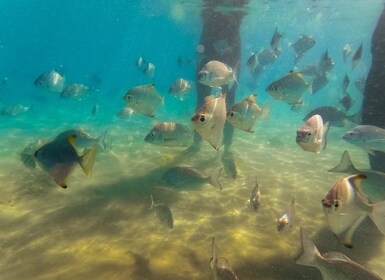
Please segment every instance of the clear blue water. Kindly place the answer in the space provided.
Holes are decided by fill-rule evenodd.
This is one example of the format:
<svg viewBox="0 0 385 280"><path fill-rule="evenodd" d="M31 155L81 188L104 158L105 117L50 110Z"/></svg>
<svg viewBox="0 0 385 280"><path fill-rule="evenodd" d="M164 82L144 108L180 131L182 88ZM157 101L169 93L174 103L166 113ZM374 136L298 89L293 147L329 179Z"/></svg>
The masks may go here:
<svg viewBox="0 0 385 280"><path fill-rule="evenodd" d="M385 267L382 262L385 250L383 237L368 219L360 227L355 236L353 249L344 248L334 237L327 226L320 201L341 175L325 172L337 164L343 151L348 149L355 164L361 168L368 168L369 164L364 151L341 140L348 127L330 130L328 148L319 155L304 152L294 142L295 133L307 112L319 106L338 105L344 74L348 72L351 82L348 90L356 100L348 114L360 111L362 96L353 85L355 80L367 74L371 63L370 45L372 33L383 7L383 1L252 1L246 6L241 28L241 67L236 102L256 91L258 104L271 104L267 119L258 120L254 135L235 130L233 148L239 174L235 181L222 173L221 181L225 189L221 193L208 184L197 190L178 190L161 187L158 180L167 168L180 164L193 166L211 175L220 163L215 150L204 142L200 152L191 157L184 156L183 150L155 146L145 143L143 139L152 126L153 119L137 114L128 119L118 119L115 114L124 106L122 96L133 86L154 82L159 93L165 96L165 103L157 112L156 121L178 121L191 127L190 119L196 108L196 86L182 102L166 93L173 80L181 77L195 82L197 49L202 28L200 13L202 4L198 1L84 1L3 0L0 4L0 80L7 79L0 86L0 109L19 103L32 109L15 117L0 116L0 249L2 253L0 264L0 279L214 279L209 264L211 256L211 236L216 235L220 255L227 258L240 279L322 279L316 270L294 264L300 248L298 228L302 226L310 227L320 251L340 251L385 278ZM112 149L97 155L92 177L88 179L78 167L69 177L69 189L61 190L42 169L28 170L19 159L19 153L28 145L39 139L51 140L63 130L80 127L96 137L107 130ZM289 45L301 34L310 34L316 41L316 45L308 51L298 64L298 68L317 62L326 48L335 63L327 86L314 96L306 98L306 107L294 113L287 104L272 99L264 88L293 69L294 51ZM63 100L59 95L39 89L33 84L38 75L56 68L70 82L78 82L90 85L94 76L99 78L98 90L79 100ZM248 86L252 79L245 64L251 53L268 46L276 26L283 35L281 42L282 54L257 80L257 86L251 91ZM290 202L294 194L298 203L298 224L290 233L281 234L276 231L276 218ZM175 227L171 231L161 224L150 209L150 194L170 206L174 213ZM349 42L355 51L362 41L364 46L363 57L354 72L342 59L342 47ZM262 188L262 205L258 212L251 211L247 204L248 196L257 176ZM150 80L137 69L135 62L140 55L156 66L154 79ZM184 68L177 65L178 55L190 58L193 62ZM90 112L97 101L100 109L94 118ZM270 142L273 137L281 141L277 144ZM223 12L231 13L233 9L226 7Z"/></svg>

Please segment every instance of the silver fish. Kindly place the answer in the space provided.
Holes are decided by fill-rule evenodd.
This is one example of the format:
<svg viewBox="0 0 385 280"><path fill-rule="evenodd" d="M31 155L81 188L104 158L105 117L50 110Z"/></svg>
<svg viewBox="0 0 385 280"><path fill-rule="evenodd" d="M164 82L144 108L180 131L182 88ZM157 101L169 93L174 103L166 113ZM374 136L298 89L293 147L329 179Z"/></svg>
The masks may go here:
<svg viewBox="0 0 385 280"><path fill-rule="evenodd" d="M231 88L230 84L235 81L236 83L236 76L235 72L232 68L225 64L219 61L213 60L207 63L198 74L198 82L199 82L207 86L212 87L220 88L225 85L229 85Z"/></svg>
<svg viewBox="0 0 385 280"><path fill-rule="evenodd" d="M213 237L212 240L212 257L210 260L210 265L213 272L214 278L216 280L238 280L237 276L231 267L229 262L226 258L220 257L217 256L215 241L215 237Z"/></svg>
<svg viewBox="0 0 385 280"><path fill-rule="evenodd" d="M261 202L261 197L260 186L256 179L256 183L253 189L251 190L250 195L249 201L250 203L250 207L255 210L258 210L259 207Z"/></svg>
<svg viewBox="0 0 385 280"><path fill-rule="evenodd" d="M351 47L349 43L347 43L343 48L342 54L343 52L343 59L345 63L347 59L351 54L352 52Z"/></svg>
<svg viewBox="0 0 385 280"><path fill-rule="evenodd" d="M220 175L222 168L220 168L210 177L206 176L196 169L190 167L184 166L176 166L178 167L173 167L167 170L162 176L160 180L163 184L171 187L188 188L193 188L198 187L206 183L209 183L218 188L222 190L222 187L218 179Z"/></svg>
<svg viewBox="0 0 385 280"><path fill-rule="evenodd" d="M90 91L90 89L89 87L82 84L77 83L73 83L64 87L63 91L61 93L60 97L63 98L73 98L77 99L82 97Z"/></svg>
<svg viewBox="0 0 385 280"><path fill-rule="evenodd" d="M295 198L293 197L291 204L288 206L283 214L280 218L278 218L277 230L279 231L288 230L292 229L295 223L296 214L295 211Z"/></svg>
<svg viewBox="0 0 385 280"><path fill-rule="evenodd" d="M30 107L19 104L17 104L15 105L9 106L2 108L1 112L0 110L0 115L4 116L8 116L15 117L22 114L23 113L28 111L32 108Z"/></svg>
<svg viewBox="0 0 385 280"><path fill-rule="evenodd" d="M163 103L163 97L159 95L155 88L155 84L149 84L145 85L137 86L132 88L127 92L123 98L128 106L131 110L139 113L149 117L154 117L156 109Z"/></svg>
<svg viewBox="0 0 385 280"><path fill-rule="evenodd" d="M168 228L173 229L174 223L174 221L171 209L165 204L161 203L154 204L153 196L151 194L151 205L150 209L154 209L156 215L161 222L165 224Z"/></svg>
<svg viewBox="0 0 385 280"><path fill-rule="evenodd" d="M142 71L143 71L146 66L148 63L144 60L142 56L140 56L137 60L135 64L141 72Z"/></svg>
<svg viewBox="0 0 385 280"><path fill-rule="evenodd" d="M290 46L294 48L296 54L295 59L295 63L297 63L303 56L305 52L306 52L314 46L316 42L315 41L311 36L305 35L301 35L298 40L294 43L293 42Z"/></svg>
<svg viewBox="0 0 385 280"><path fill-rule="evenodd" d="M152 79L154 78L155 66L153 63L149 63L144 67L143 72L148 78Z"/></svg>
<svg viewBox="0 0 385 280"><path fill-rule="evenodd" d="M328 132L329 126L328 122L324 124L321 115L315 115L305 121L304 125L297 130L296 142L303 150L316 153L319 153L321 149L325 149L327 144L326 136Z"/></svg>
<svg viewBox="0 0 385 280"><path fill-rule="evenodd" d="M322 202L323 207L329 226L331 230L341 243L347 247L352 248L352 237L355 231L364 219L368 216L370 217L381 233L385 235L385 201L373 204L369 204L367 198L361 190L360 182L367 177L362 174L356 174L344 178L337 182L326 195Z"/></svg>
<svg viewBox="0 0 385 280"><path fill-rule="evenodd" d="M360 60L362 56L363 44L362 42L361 44L358 48L354 54L352 58L352 70L354 69Z"/></svg>
<svg viewBox="0 0 385 280"><path fill-rule="evenodd" d="M338 252L329 252L322 254L320 253L315 245L310 238L309 232L301 226L300 231L302 252L296 259L296 263L300 265L316 267L321 273L323 279L346 280L381 280L382 278L359 264L353 261L343 254Z"/></svg>
<svg viewBox="0 0 385 280"><path fill-rule="evenodd" d="M237 103L232 106L227 113L227 121L233 126L239 129L252 133L254 132L253 127L255 122L258 117L263 114L263 109L256 104L255 99L256 94L253 94L248 97Z"/></svg>
<svg viewBox="0 0 385 280"><path fill-rule="evenodd" d="M183 100L185 95L191 90L191 86L190 82L184 79L180 78L180 79L175 80L169 89L168 92L181 100Z"/></svg>
<svg viewBox="0 0 385 280"><path fill-rule="evenodd" d="M133 112L133 110L129 107L125 107L121 109L116 115L118 118L125 119L131 117L131 116Z"/></svg>
<svg viewBox="0 0 385 280"><path fill-rule="evenodd" d="M160 123L155 122L151 131L147 135L144 140L149 143L156 145L171 147L186 147L191 144L193 140L192 135L193 137L192 131L185 126L174 122L158 122Z"/></svg>
<svg viewBox="0 0 385 280"><path fill-rule="evenodd" d="M312 116L317 114L320 115L325 123L328 122L332 126L344 127L345 126L350 122L359 123L361 122L361 112L359 112L353 115L347 115L345 112L334 107L328 106L323 106L314 109L305 116L304 121L311 117Z"/></svg>
<svg viewBox="0 0 385 280"><path fill-rule="evenodd" d="M193 126L200 136L205 140L213 147L217 150L219 149L219 142L226 120L226 109L225 94L223 94L219 97L215 98L211 96L206 97L206 101L198 111L192 116L191 121Z"/></svg>
<svg viewBox="0 0 385 280"><path fill-rule="evenodd" d="M376 126L368 125L359 125L354 128L346 133L342 138L346 141L359 147L365 150L369 153L375 155L374 151L380 151L385 152L385 129Z"/></svg>
<svg viewBox="0 0 385 280"><path fill-rule="evenodd" d="M353 164L349 155L348 151L345 150L342 156L339 164L335 167L327 171L330 172L338 172L350 174L350 175L359 174L366 176L366 179L361 181L361 190L368 198L371 202L379 202L385 200L385 187L384 189L385 181L385 173L379 171L368 169L362 169L358 170Z"/></svg>
<svg viewBox="0 0 385 280"><path fill-rule="evenodd" d="M35 79L34 85L40 88L43 88L51 92L56 92L60 93L63 89L65 84L65 77L60 74L57 71L53 70L49 72L41 74L36 80Z"/></svg>
<svg viewBox="0 0 385 280"><path fill-rule="evenodd" d="M287 103L291 105L296 104L302 103L302 98L304 94L310 87L309 83L305 81L305 80L300 72L292 72L271 83L265 90L275 99L280 100Z"/></svg>
<svg viewBox="0 0 385 280"><path fill-rule="evenodd" d="M67 188L66 180L69 174L73 171L78 163L83 169L87 176L91 175L93 165L95 158L95 148L87 149L82 156L79 156L74 147L74 143L76 139L77 135L71 135L67 138L63 138L47 143L37 150L34 155L36 161L41 168L50 175L57 184L63 188Z"/></svg>

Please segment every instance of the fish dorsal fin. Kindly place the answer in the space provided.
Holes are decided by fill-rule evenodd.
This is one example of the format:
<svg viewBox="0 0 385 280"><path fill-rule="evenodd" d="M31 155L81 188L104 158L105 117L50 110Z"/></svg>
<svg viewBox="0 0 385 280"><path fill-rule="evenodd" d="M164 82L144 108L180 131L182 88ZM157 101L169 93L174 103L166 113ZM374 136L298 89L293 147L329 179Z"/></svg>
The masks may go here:
<svg viewBox="0 0 385 280"><path fill-rule="evenodd" d="M329 260L334 259L350 262L352 262L352 260L345 255L339 252L331 251L332 252L327 252L323 254L323 257Z"/></svg>
<svg viewBox="0 0 385 280"><path fill-rule="evenodd" d="M255 94L251 94L247 99L249 101L255 103L255 97L258 95L254 93Z"/></svg>
<svg viewBox="0 0 385 280"><path fill-rule="evenodd" d="M359 172L355 167L352 162L350 158L349 154L347 150L345 150L342 156L339 164L335 167L327 171L330 172L344 172L355 173Z"/></svg>
<svg viewBox="0 0 385 280"><path fill-rule="evenodd" d="M205 103L211 102L211 101L215 99L216 98L212 95L209 95L205 97Z"/></svg>
<svg viewBox="0 0 385 280"><path fill-rule="evenodd" d="M156 92L155 88L155 84L153 83L151 83L144 86L149 90L154 91L152 92Z"/></svg>
<svg viewBox="0 0 385 280"><path fill-rule="evenodd" d="M160 122L158 121L152 121L152 126L154 127L158 126Z"/></svg>

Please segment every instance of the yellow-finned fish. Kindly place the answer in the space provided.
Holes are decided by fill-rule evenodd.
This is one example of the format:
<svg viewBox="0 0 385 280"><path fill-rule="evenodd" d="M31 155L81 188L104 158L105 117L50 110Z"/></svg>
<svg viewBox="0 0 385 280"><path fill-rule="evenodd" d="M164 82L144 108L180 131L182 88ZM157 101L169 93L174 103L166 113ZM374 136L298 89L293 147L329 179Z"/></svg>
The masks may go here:
<svg viewBox="0 0 385 280"><path fill-rule="evenodd" d="M308 231L301 227L300 230L302 252L296 259L296 263L300 265L316 267L322 273L322 279L345 280L381 280L382 278L359 264L353 261L343 254L338 252L329 252L321 254L311 239Z"/></svg>
<svg viewBox="0 0 385 280"><path fill-rule="evenodd" d="M385 201L373 204L369 204L367 198L361 190L360 182L367 177L363 174L359 174L346 177L337 182L326 195L322 202L323 207L330 229L343 245L350 248L353 247L352 242L352 237L356 229L368 215L380 231L385 235Z"/></svg>
<svg viewBox="0 0 385 280"><path fill-rule="evenodd" d="M96 148L87 149L82 156L78 155L74 146L77 135L71 135L66 138L60 138L48 143L44 145L35 152L34 156L39 166L52 177L57 184L63 188L67 188L66 180L69 174L73 171L78 163L83 169L87 176L91 176L92 168L94 163L96 151Z"/></svg>
<svg viewBox="0 0 385 280"><path fill-rule="evenodd" d="M148 84L134 87L127 92L123 98L125 100L127 107L131 108L131 112L137 112L146 116L151 117L155 117L155 112L159 105L163 104L163 97L159 95L155 88L155 84Z"/></svg>
<svg viewBox="0 0 385 280"><path fill-rule="evenodd" d="M219 149L219 142L226 120L226 109L225 94L223 94L219 97L215 98L211 96L206 97L206 101L198 111L192 116L191 121L193 126L203 139L205 140L213 147L217 150Z"/></svg>
<svg viewBox="0 0 385 280"><path fill-rule="evenodd" d="M326 137L328 132L329 126L329 122L324 124L321 116L316 114L311 117L305 121L304 125L297 130L296 142L303 150L316 153L319 153L321 150L326 148L327 142Z"/></svg>

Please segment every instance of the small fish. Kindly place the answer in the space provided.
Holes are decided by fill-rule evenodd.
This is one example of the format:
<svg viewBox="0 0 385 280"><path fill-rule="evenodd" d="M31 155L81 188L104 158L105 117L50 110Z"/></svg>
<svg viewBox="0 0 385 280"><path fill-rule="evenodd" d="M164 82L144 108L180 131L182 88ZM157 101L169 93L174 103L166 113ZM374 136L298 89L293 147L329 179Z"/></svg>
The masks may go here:
<svg viewBox="0 0 385 280"><path fill-rule="evenodd" d="M60 74L57 71L53 70L49 72L41 74L36 80L35 79L34 85L40 88L43 88L51 92L56 92L60 93L63 90L65 82L65 77Z"/></svg>
<svg viewBox="0 0 385 280"><path fill-rule="evenodd" d="M250 195L249 201L250 203L250 207L255 210L258 210L259 207L261 202L261 197L260 186L256 179L256 183L253 189L251 190Z"/></svg>
<svg viewBox="0 0 385 280"><path fill-rule="evenodd" d="M301 35L298 40L294 43L290 44L290 46L294 48L296 54L295 59L295 64L302 58L305 52L306 52L314 46L316 42L315 41L311 36L305 35Z"/></svg>
<svg viewBox="0 0 385 280"><path fill-rule="evenodd" d="M250 57L249 57L247 61L247 65L251 73L253 73L255 68L257 67L259 63L258 60L258 53L256 52L254 53L252 53Z"/></svg>
<svg viewBox="0 0 385 280"><path fill-rule="evenodd" d="M321 75L326 76L333 68L335 63L334 62L329 56L328 54L328 50L327 49L323 55L322 55L318 65L318 74Z"/></svg>
<svg viewBox="0 0 385 280"><path fill-rule="evenodd" d="M8 116L15 117L22 114L23 113L28 111L32 108L20 104L16 104L16 105L9 106L2 108L1 112L0 110L0 115L4 116Z"/></svg>
<svg viewBox="0 0 385 280"><path fill-rule="evenodd" d="M150 209L154 209L156 215L160 221L168 227L168 228L173 229L174 223L173 215L172 214L171 210L166 204L160 203L155 204L153 198L152 194L151 196L151 205Z"/></svg>
<svg viewBox="0 0 385 280"><path fill-rule="evenodd" d="M211 96L206 97L205 102L199 110L192 116L191 120L192 124L195 129L203 139L207 141L214 149L219 150L219 142L226 120L226 109L225 94L223 94L219 97L215 98Z"/></svg>
<svg viewBox="0 0 385 280"><path fill-rule="evenodd" d="M350 81L349 77L346 72L345 74L342 85L342 89L343 93L345 93L349 85Z"/></svg>
<svg viewBox="0 0 385 280"><path fill-rule="evenodd" d="M184 67L188 66L192 63L192 59L189 58L185 56L179 55L177 59L177 63L179 66L180 67Z"/></svg>
<svg viewBox="0 0 385 280"><path fill-rule="evenodd" d="M232 68L225 64L219 61L213 60L207 63L198 74L198 82L199 82L207 86L212 87L220 88L225 85L229 85L231 88L230 83L236 81L236 73Z"/></svg>
<svg viewBox="0 0 385 280"><path fill-rule="evenodd" d="M96 138L93 137L85 131L80 129L71 129L62 132L56 136L55 141L57 140L66 139L71 136L75 135L73 142L74 147L77 149L83 150L87 149L96 148L102 150L106 150L106 145L105 138L106 140L107 131L106 131Z"/></svg>
<svg viewBox="0 0 385 280"><path fill-rule="evenodd" d="M67 188L66 180L69 174L73 171L77 164L81 166L87 176L91 175L93 165L95 158L95 148L87 149L82 156L79 156L74 147L77 135L71 135L68 137L55 140L44 145L35 152L34 156L36 161L41 168L50 175L57 184L63 188Z"/></svg>
<svg viewBox="0 0 385 280"><path fill-rule="evenodd" d="M95 104L92 109L92 113L93 117L95 117L99 110L99 103L98 102L96 103Z"/></svg>
<svg viewBox="0 0 385 280"><path fill-rule="evenodd" d="M284 213L278 220L277 229L278 231L282 231L288 229L292 229L293 226L295 222L295 198L293 197L291 204L288 206Z"/></svg>
<svg viewBox="0 0 385 280"><path fill-rule="evenodd" d="M303 150L316 153L320 153L320 150L326 148L327 142L326 137L328 132L329 126L328 122L324 124L321 115L315 115L305 121L304 125L297 130L296 142Z"/></svg>
<svg viewBox="0 0 385 280"><path fill-rule="evenodd" d="M215 237L213 237L212 240L212 257L210 260L210 265L213 272L214 278L216 280L238 280L237 276L231 267L229 261L225 258L221 257L217 257L216 247L215 242Z"/></svg>
<svg viewBox="0 0 385 280"><path fill-rule="evenodd" d="M78 99L82 97L89 92L90 88L89 87L82 84L77 83L73 83L64 87L63 91L61 93L60 97L63 98L73 98Z"/></svg>
<svg viewBox="0 0 385 280"><path fill-rule="evenodd" d="M343 52L343 59L345 63L347 59L351 54L352 52L351 47L349 43L347 43L343 48L342 54Z"/></svg>
<svg viewBox="0 0 385 280"><path fill-rule="evenodd" d="M362 169L358 170L353 164L349 155L348 151L345 150L342 156L339 164L335 167L327 171L330 172L337 172L351 174L349 175L360 174L366 176L366 179L361 181L361 188L363 192L368 199L373 202L379 202L385 200L385 190L384 186L385 178L385 173L379 171L368 169Z"/></svg>
<svg viewBox="0 0 385 280"><path fill-rule="evenodd" d="M354 54L352 58L352 70L354 69L360 60L362 56L363 45L361 42L361 44Z"/></svg>
<svg viewBox="0 0 385 280"><path fill-rule="evenodd" d="M338 252L329 252L322 254L320 253L315 245L310 238L310 233L301 226L300 231L302 253L295 259L296 263L300 265L316 267L321 273L323 279L346 280L381 280L382 278L359 264L353 261L343 254Z"/></svg>
<svg viewBox="0 0 385 280"><path fill-rule="evenodd" d="M254 132L253 127L255 122L258 117L263 114L263 109L256 104L255 99L256 94L253 94L248 97L237 103L232 106L227 113L227 121L233 126L239 129L252 133Z"/></svg>
<svg viewBox="0 0 385 280"><path fill-rule="evenodd" d="M350 111L349 110L354 103L355 102L352 98L350 94L347 92L345 92L344 97L340 100L339 101L340 104L344 107L346 111Z"/></svg>
<svg viewBox="0 0 385 280"><path fill-rule="evenodd" d="M258 64L262 67L264 67L270 64L274 63L277 58L276 51L272 49L268 48L263 48L262 50L257 53Z"/></svg>
<svg viewBox="0 0 385 280"><path fill-rule="evenodd" d="M191 90L191 86L190 82L184 79L180 78L180 79L175 80L169 89L168 92L181 100L183 100L185 95Z"/></svg>
<svg viewBox="0 0 385 280"><path fill-rule="evenodd" d="M132 88L127 92L123 98L128 106L131 110L139 113L149 117L154 117L155 112L159 105L163 104L163 97L159 95L155 88L155 84L148 84L146 85L137 86Z"/></svg>
<svg viewBox="0 0 385 280"><path fill-rule="evenodd" d="M354 84L357 89L358 89L363 95L365 91L366 81L366 77L362 77L358 79L357 79Z"/></svg>
<svg viewBox="0 0 385 280"><path fill-rule="evenodd" d="M305 121L311 117L312 116L317 114L320 115L325 123L328 122L331 126L344 127L350 122L359 123L361 123L361 112L351 115L347 115L346 113L339 109L334 107L328 106L323 106L321 107L317 107L307 114L303 120Z"/></svg>
<svg viewBox="0 0 385 280"><path fill-rule="evenodd" d="M163 184L171 187L188 188L193 188L198 187L206 183L209 183L218 188L222 191L222 187L218 179L220 175L222 168L220 168L210 177L206 176L196 169L190 167L184 166L176 166L178 167L173 167L167 170L162 176L160 180Z"/></svg>
<svg viewBox="0 0 385 280"><path fill-rule="evenodd" d="M186 147L191 144L193 140L192 135L193 137L192 131L185 126L174 122L155 122L151 131L147 135L144 140L149 143L156 145L164 146L169 147Z"/></svg>
<svg viewBox="0 0 385 280"><path fill-rule="evenodd" d="M302 98L305 92L310 88L310 83L306 82L301 73L297 72L290 72L290 73L275 81L270 84L265 90L275 99L283 101L289 104L289 105L298 104L302 102Z"/></svg>
<svg viewBox="0 0 385 280"><path fill-rule="evenodd" d="M349 248L353 248L352 241L352 237L355 231L364 219L368 216L370 217L381 233L385 235L385 201L369 205L368 200L361 190L360 182L367 177L362 174L356 174L344 178L337 182L326 195L322 202L323 207L330 229L342 244Z"/></svg>
<svg viewBox="0 0 385 280"><path fill-rule="evenodd" d="M222 165L226 174L231 177L231 178L236 179L238 173L233 154L231 151L226 150L222 155L221 159L222 161Z"/></svg>
<svg viewBox="0 0 385 280"><path fill-rule="evenodd" d="M116 115L117 117L121 119L125 119L131 117L131 116L133 112L133 110L129 107L123 107Z"/></svg>
<svg viewBox="0 0 385 280"><path fill-rule="evenodd" d="M144 71L145 68L148 63L144 60L142 56L140 56L137 60L135 64L138 68L140 71Z"/></svg>
<svg viewBox="0 0 385 280"><path fill-rule="evenodd" d="M354 128L346 133L342 138L346 141L363 149L370 154L375 155L374 151L380 151L385 152L385 129L376 126L370 125L359 125Z"/></svg>
<svg viewBox="0 0 385 280"><path fill-rule="evenodd" d="M271 40L270 45L272 49L276 49L278 48L278 44L281 38L282 38L282 33L281 35L278 31L278 27L277 26Z"/></svg>
<svg viewBox="0 0 385 280"><path fill-rule="evenodd" d="M154 78L155 66L153 63L148 63L144 68L143 72L146 76L147 77L151 79L153 79Z"/></svg>
<svg viewBox="0 0 385 280"><path fill-rule="evenodd" d="M323 88L327 85L329 81L326 75L324 75L316 74L316 75L313 80L311 86L312 90L312 94L314 94Z"/></svg>
<svg viewBox="0 0 385 280"><path fill-rule="evenodd" d="M227 53L231 51L232 49L232 48L229 43L227 39L221 39L214 41L213 46L217 53L218 53L222 56Z"/></svg>

